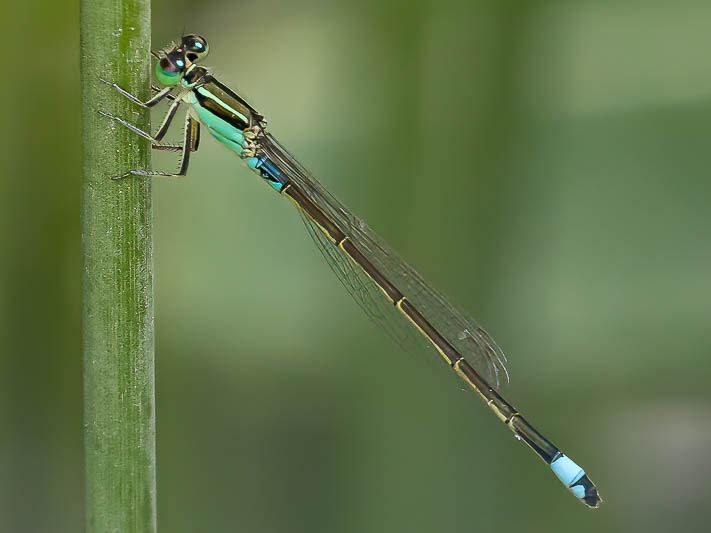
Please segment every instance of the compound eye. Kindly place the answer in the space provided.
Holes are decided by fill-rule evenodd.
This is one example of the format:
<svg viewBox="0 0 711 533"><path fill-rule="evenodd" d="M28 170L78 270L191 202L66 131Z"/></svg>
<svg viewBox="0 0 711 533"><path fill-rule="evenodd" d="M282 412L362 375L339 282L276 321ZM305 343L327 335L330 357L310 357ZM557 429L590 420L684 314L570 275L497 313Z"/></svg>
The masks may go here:
<svg viewBox="0 0 711 533"><path fill-rule="evenodd" d="M161 83L167 86L175 85L179 81L181 73L185 66L185 62L182 58L177 58L173 60L169 57L162 57L156 65L156 76Z"/></svg>
<svg viewBox="0 0 711 533"><path fill-rule="evenodd" d="M198 61L206 56L209 51L209 46L206 40L202 37L198 35L189 35L184 37L182 42L186 57L189 61L194 62Z"/></svg>

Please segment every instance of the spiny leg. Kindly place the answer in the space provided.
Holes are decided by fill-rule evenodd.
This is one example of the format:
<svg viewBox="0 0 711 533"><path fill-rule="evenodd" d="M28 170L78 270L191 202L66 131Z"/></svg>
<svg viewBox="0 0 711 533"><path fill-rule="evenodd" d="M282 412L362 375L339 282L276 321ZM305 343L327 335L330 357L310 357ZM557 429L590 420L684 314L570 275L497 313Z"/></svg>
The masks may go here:
<svg viewBox="0 0 711 533"><path fill-rule="evenodd" d="M99 114L117 122L121 124L140 136L150 141L154 144L160 144L160 142L165 135L174 117L181 102L180 100L174 100L171 105L168 111L164 117L155 135L153 136L134 125L121 118L99 110Z"/></svg>
<svg viewBox="0 0 711 533"><path fill-rule="evenodd" d="M168 96L175 87L173 86L169 86L162 89L152 88L157 89L157 94L151 97L148 101L144 102L132 94L122 88L117 84L106 80L102 78L98 78L104 83L114 88L125 97L134 103L145 108L151 108Z"/></svg>
<svg viewBox="0 0 711 533"><path fill-rule="evenodd" d="M133 175L147 177L181 177L186 176L191 152L197 151L199 143L199 135L200 130L198 121L194 119L188 114L186 117L185 125L184 138L182 146L164 145L153 145L154 149L173 151L176 149L182 150L179 169L176 173L168 173L160 171L151 171L140 169L132 170L127 173L120 176L111 177L114 179L122 179Z"/></svg>
<svg viewBox="0 0 711 533"><path fill-rule="evenodd" d="M184 141L182 145L169 145L161 144L154 148L159 150L176 151L174 150L182 151L187 149L191 152L195 152L198 150L200 138L200 122L187 113L185 122ZM189 158L189 154L185 157ZM185 168L187 169L187 163Z"/></svg>
<svg viewBox="0 0 711 533"><path fill-rule="evenodd" d="M171 104L168 111L164 117L154 137L156 142L160 142L167 132L170 125L175 116L179 106L181 102L180 100L174 100Z"/></svg>
<svg viewBox="0 0 711 533"><path fill-rule="evenodd" d="M181 145L154 144L151 145L152 149L160 151L165 151L178 152L183 150L183 146Z"/></svg>
<svg viewBox="0 0 711 533"><path fill-rule="evenodd" d="M151 85L151 90L156 93L157 93L163 90L163 89L154 85ZM165 95L166 98L172 101L176 100L176 96L172 94L169 93Z"/></svg>

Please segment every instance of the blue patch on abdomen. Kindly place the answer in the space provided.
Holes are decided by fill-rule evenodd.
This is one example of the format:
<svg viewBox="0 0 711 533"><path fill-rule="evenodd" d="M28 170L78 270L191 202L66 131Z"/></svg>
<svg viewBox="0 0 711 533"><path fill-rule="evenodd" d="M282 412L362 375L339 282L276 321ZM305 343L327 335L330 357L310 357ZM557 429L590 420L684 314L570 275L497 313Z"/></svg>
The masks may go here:
<svg viewBox="0 0 711 533"><path fill-rule="evenodd" d="M274 188L278 191L281 191L284 186L288 181L279 170L265 155L261 157L251 157L247 159L248 166L256 171Z"/></svg>

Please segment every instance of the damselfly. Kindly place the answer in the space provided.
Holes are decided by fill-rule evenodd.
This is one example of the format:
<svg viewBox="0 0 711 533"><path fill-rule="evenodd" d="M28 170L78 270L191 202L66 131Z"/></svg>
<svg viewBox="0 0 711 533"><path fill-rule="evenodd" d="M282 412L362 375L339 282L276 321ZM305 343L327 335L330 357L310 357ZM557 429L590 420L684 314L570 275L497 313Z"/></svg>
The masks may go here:
<svg viewBox="0 0 711 533"><path fill-rule="evenodd" d="M596 509L602 501L595 486L584 471L534 428L495 389L500 380L508 380L504 353L485 331L461 313L396 254L366 225L337 200L267 131L264 117L239 96L212 76L210 70L199 64L209 52L208 42L199 35L188 35L153 55L157 60L155 75L165 88L154 87L155 95L145 103L115 84L103 80L137 105L150 108L167 98L171 104L155 135L143 131L121 118L100 112L105 116L121 124L152 143L154 149L180 151L180 166L176 173L167 173L143 169L133 170L115 179L133 176L183 176L187 173L190 155L198 149L200 125L204 125L212 136L239 155L265 181L276 191L292 200L303 217L320 250L349 292L374 319L383 319L377 307L382 304L390 305L418 331L468 385L475 390L505 425L546 463L565 486L585 505ZM161 143L181 104L188 104L182 145L176 146Z"/></svg>

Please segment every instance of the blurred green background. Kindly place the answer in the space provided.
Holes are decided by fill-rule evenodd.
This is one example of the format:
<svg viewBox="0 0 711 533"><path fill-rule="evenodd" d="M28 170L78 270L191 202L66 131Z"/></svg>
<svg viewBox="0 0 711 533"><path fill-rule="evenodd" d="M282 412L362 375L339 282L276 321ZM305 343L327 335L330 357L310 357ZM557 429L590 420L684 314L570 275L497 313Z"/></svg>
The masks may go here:
<svg viewBox="0 0 711 533"><path fill-rule="evenodd" d="M189 30L208 37L216 74L266 115L272 131L329 187L427 277L486 327L510 356L511 385L503 392L533 423L588 470L606 500L598 512L588 511L563 489L553 475L431 354L402 353L365 317L324 263L288 202L267 189L240 161L206 136L188 179L155 182L156 330L159 528L168 532L404 532L707 531L711 432L710 234L711 6L708 1L352 1L155 1L152 9L155 48ZM83 530L82 396L80 338L80 142L77 3L7 3L4 59L0 255L0 530L11 532L74 532ZM170 168L174 161L160 156L155 165Z"/></svg>

